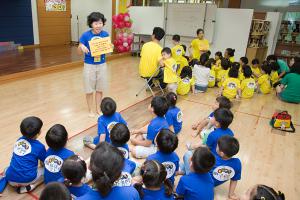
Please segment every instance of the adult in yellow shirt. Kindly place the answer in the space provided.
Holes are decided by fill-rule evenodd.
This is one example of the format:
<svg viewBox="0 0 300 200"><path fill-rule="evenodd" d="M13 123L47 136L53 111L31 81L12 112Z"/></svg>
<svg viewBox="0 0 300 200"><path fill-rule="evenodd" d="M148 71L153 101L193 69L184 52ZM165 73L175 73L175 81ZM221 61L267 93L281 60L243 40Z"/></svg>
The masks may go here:
<svg viewBox="0 0 300 200"><path fill-rule="evenodd" d="M208 40L204 38L204 30L202 29L198 29L197 32L197 38L193 40L192 40L191 44L189 48L190 56L192 59L196 59L199 60L201 55L201 54L206 52L210 49L209 42Z"/></svg>
<svg viewBox="0 0 300 200"><path fill-rule="evenodd" d="M269 76L271 72L271 69L269 64L267 63L265 64L263 64L261 68L262 74L263 75L259 77L257 81L258 89L259 92L265 94L266 94L270 93L271 89L270 76Z"/></svg>
<svg viewBox="0 0 300 200"><path fill-rule="evenodd" d="M192 75L192 68L188 66L187 66L183 68L180 76L178 84L177 93L180 95L184 95L188 94L192 89L192 93L195 93L195 79Z"/></svg>
<svg viewBox="0 0 300 200"><path fill-rule="evenodd" d="M167 88L168 92L174 92L176 95L178 77L177 76L176 72L177 68L177 65L175 60L171 55L171 49L167 47L163 48L163 49L161 53L162 57L162 58L160 61L160 66L164 67L164 75L163 82L167 84Z"/></svg>
<svg viewBox="0 0 300 200"><path fill-rule="evenodd" d="M240 82L238 78L238 70L234 68L231 68L229 71L229 76L223 83L221 89L221 94L229 99L238 98L241 96L241 87Z"/></svg>
<svg viewBox="0 0 300 200"><path fill-rule="evenodd" d="M251 77L252 75L252 71L249 65L246 65L243 69L243 73L245 78L241 83L241 94L242 98L252 98L254 94L255 88L255 80Z"/></svg>
<svg viewBox="0 0 300 200"><path fill-rule="evenodd" d="M159 27L155 27L153 30L152 36L152 41L146 43L142 46L140 63L139 64L139 73L141 77L146 78L150 78L157 70L159 63L160 58L161 60L161 54L162 48L159 43L162 38L164 37L165 33L163 29Z"/></svg>

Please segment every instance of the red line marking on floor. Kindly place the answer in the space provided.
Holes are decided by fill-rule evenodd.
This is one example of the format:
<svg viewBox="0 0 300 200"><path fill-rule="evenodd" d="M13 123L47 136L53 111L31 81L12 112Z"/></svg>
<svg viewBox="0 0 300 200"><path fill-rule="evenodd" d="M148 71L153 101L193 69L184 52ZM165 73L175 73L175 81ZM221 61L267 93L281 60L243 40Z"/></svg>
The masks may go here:
<svg viewBox="0 0 300 200"><path fill-rule="evenodd" d="M33 198L35 200L39 200L39 197L35 194L31 192L26 193Z"/></svg>

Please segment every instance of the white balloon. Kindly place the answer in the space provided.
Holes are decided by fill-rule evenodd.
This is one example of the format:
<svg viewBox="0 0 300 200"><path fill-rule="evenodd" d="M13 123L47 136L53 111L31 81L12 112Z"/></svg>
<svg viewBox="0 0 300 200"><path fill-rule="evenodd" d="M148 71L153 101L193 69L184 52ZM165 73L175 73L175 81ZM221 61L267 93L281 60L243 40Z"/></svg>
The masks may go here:
<svg viewBox="0 0 300 200"><path fill-rule="evenodd" d="M127 15L124 19L124 21L129 21L130 19Z"/></svg>
<svg viewBox="0 0 300 200"><path fill-rule="evenodd" d="M123 35L123 37L127 37L128 35L128 33L124 32Z"/></svg>
<svg viewBox="0 0 300 200"><path fill-rule="evenodd" d="M128 45L127 41L126 43L125 41L123 44L124 47L127 47Z"/></svg>

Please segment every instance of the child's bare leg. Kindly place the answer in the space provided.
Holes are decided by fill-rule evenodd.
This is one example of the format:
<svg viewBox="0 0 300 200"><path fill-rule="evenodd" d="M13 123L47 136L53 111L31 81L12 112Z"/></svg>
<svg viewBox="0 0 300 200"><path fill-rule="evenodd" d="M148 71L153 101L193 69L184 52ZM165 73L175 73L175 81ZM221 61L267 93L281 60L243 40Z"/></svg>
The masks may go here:
<svg viewBox="0 0 300 200"><path fill-rule="evenodd" d="M203 129L203 128L207 126L209 122L209 120L210 119L206 118L204 119L200 122L199 123L196 129L197 131L191 136L196 137L199 133L200 135L200 133Z"/></svg>
<svg viewBox="0 0 300 200"><path fill-rule="evenodd" d="M96 146L95 144L86 144L85 146L93 150L97 147Z"/></svg>
<svg viewBox="0 0 300 200"><path fill-rule="evenodd" d="M95 96L95 101L96 111L99 116L101 114L100 105L102 100L102 96L103 96L101 91L96 91Z"/></svg>

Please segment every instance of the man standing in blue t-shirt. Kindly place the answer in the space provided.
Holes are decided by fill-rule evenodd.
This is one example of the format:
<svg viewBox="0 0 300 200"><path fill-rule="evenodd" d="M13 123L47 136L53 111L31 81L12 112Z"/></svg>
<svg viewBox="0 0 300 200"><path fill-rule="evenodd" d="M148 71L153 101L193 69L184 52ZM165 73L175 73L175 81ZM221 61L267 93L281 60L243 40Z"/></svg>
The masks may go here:
<svg viewBox="0 0 300 200"><path fill-rule="evenodd" d="M95 99L96 111L99 116L101 112L99 106L101 102L102 98L102 93L103 87L104 81L105 83L106 76L105 72L107 67L106 64L106 59L105 54L96 57L92 57L90 50L89 41L100 38L108 37L110 35L105 31L103 29L104 24L105 26L106 19L102 13L96 12L92 12L87 19L88 24L91 29L83 33L80 39L78 49L79 54L84 53L85 58L84 59L84 68L83 72L84 82L84 88L86 95L87 102L89 111L89 116L94 118L94 113L92 108L93 102L93 94L95 91Z"/></svg>

